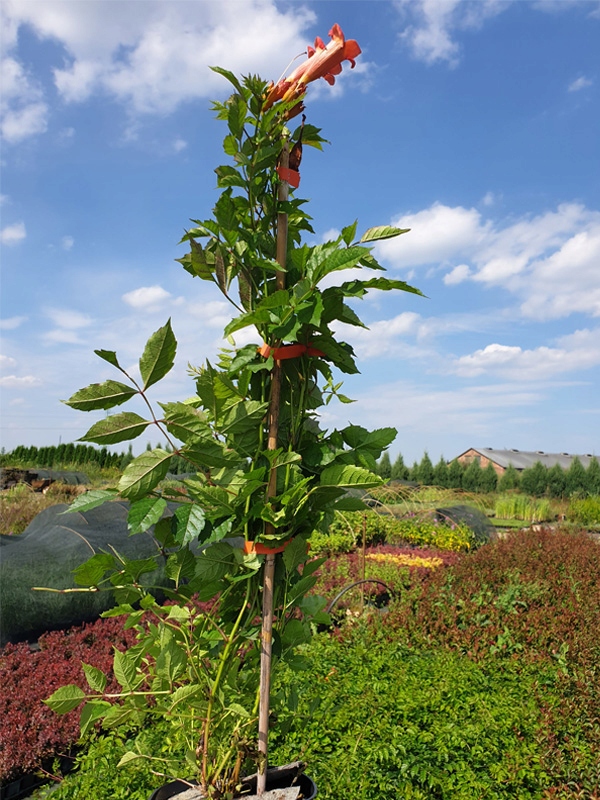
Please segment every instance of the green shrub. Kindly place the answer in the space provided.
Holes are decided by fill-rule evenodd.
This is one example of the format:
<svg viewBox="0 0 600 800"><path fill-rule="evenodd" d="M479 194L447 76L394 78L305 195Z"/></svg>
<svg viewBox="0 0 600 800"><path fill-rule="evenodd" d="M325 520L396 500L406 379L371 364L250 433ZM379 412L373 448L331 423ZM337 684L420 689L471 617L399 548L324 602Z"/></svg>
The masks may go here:
<svg viewBox="0 0 600 800"><path fill-rule="evenodd" d="M294 698L296 711L286 719L272 744L272 759L283 764L300 750L309 766L308 771L316 781L321 800L388 800L392 798L471 800L478 797L499 800L538 798L549 780L542 765L542 748L536 739L539 715L534 686L545 677L514 663L476 665L466 657L446 651L416 651L392 641L384 625L373 622L369 626L353 625L340 642L325 636L315 640L303 654L309 670L299 675L283 675L277 687Z"/></svg>
<svg viewBox="0 0 600 800"><path fill-rule="evenodd" d="M356 546L362 545L364 531L367 546L389 543L398 543L407 542L414 545L426 545L444 550L463 551L471 548L474 541L473 532L464 524L446 524L436 521L428 516L414 516L400 519L373 511L359 512L339 513L330 527L328 535L311 537L311 545L315 553L326 552L330 554L349 552Z"/></svg>
<svg viewBox="0 0 600 800"><path fill-rule="evenodd" d="M595 525L600 524L600 496L592 496L584 499L572 499L568 507L567 516L569 520L585 525Z"/></svg>

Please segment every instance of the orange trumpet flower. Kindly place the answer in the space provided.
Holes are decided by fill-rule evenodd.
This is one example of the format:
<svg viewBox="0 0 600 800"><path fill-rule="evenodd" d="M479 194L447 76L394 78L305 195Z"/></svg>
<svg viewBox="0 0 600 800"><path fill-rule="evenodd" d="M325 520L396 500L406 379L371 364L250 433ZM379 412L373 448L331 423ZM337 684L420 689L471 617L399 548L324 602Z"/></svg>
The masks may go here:
<svg viewBox="0 0 600 800"><path fill-rule="evenodd" d="M323 77L332 86L335 82L335 76L341 73L343 60L349 60L353 69L356 57L362 52L356 40L345 40L344 35L339 25L335 24L329 32L332 41L326 46L320 38L316 37L314 47L307 47L308 58L292 72L290 76L282 79L276 84L270 84L263 108L267 110L277 101L299 100L304 94L308 83Z"/></svg>

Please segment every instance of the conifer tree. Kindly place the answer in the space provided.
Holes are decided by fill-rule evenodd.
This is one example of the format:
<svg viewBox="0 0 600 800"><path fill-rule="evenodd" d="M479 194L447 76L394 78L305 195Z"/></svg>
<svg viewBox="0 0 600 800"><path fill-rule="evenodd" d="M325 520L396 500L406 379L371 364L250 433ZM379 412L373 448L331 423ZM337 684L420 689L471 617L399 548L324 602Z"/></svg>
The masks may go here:
<svg viewBox="0 0 600 800"><path fill-rule="evenodd" d="M477 492L481 490L482 484L482 471L479 459L474 459L468 466L463 475L462 484L462 488L470 492Z"/></svg>
<svg viewBox="0 0 600 800"><path fill-rule="evenodd" d="M498 476L491 461L482 472L481 490L488 493L491 493L496 491L498 484Z"/></svg>
<svg viewBox="0 0 600 800"><path fill-rule="evenodd" d="M600 495L600 464L595 456L591 460L586 472L586 476L587 490L590 495Z"/></svg>
<svg viewBox="0 0 600 800"><path fill-rule="evenodd" d="M417 480L420 484L428 486L433 485L434 481L434 470L433 465L427 451L425 451L422 459L418 466L417 473Z"/></svg>
<svg viewBox="0 0 600 800"><path fill-rule="evenodd" d="M577 495L581 495L585 496L587 493L587 478L586 471L578 457L576 455L572 461L569 469L566 474L566 491L568 496Z"/></svg>
<svg viewBox="0 0 600 800"><path fill-rule="evenodd" d="M518 489L520 486L520 475L512 463L510 463L501 476L497 488L501 492Z"/></svg>
<svg viewBox="0 0 600 800"><path fill-rule="evenodd" d="M398 454L398 455L392 466L391 473L391 480L406 480L408 477L409 471L405 464L403 459L402 454Z"/></svg>
<svg viewBox="0 0 600 800"><path fill-rule="evenodd" d="M391 477L392 467L389 454L386 450L381 457L377 465L377 471L380 477L388 481Z"/></svg>
<svg viewBox="0 0 600 800"><path fill-rule="evenodd" d="M448 464L442 455L439 461L434 468L433 481L434 485L445 488L449 486Z"/></svg>
<svg viewBox="0 0 600 800"><path fill-rule="evenodd" d="M460 462L455 458L450 464L448 468L448 488L457 489L461 489L463 485L463 479L464 469Z"/></svg>
<svg viewBox="0 0 600 800"><path fill-rule="evenodd" d="M548 469L538 460L533 466L523 470L521 477L521 491L529 495L537 497L543 496L546 492L548 485Z"/></svg>
<svg viewBox="0 0 600 800"><path fill-rule="evenodd" d="M548 470L548 492L551 497L556 498L560 498L566 496L566 473L558 463Z"/></svg>

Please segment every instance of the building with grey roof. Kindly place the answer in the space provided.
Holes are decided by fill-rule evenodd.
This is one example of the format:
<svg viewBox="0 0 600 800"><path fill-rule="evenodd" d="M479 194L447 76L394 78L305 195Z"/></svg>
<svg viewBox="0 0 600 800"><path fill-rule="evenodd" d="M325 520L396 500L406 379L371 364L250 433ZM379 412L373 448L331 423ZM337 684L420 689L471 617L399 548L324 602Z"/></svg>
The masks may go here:
<svg viewBox="0 0 600 800"><path fill-rule="evenodd" d="M510 464L519 472L534 465L538 461L548 468L559 464L563 470L568 470L573 460L577 457L586 470L595 454L578 455L566 453L546 453L542 451L521 451L516 449L502 450L491 448L471 448L455 458L463 465L468 465L473 461L478 460L482 468L486 468L490 462L498 475L502 475Z"/></svg>

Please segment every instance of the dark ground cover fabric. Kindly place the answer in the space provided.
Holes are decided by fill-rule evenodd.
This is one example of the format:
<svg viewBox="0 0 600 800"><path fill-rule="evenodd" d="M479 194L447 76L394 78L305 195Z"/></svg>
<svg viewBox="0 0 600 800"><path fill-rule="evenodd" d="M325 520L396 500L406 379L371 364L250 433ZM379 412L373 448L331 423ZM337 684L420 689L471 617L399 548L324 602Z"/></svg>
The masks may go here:
<svg viewBox="0 0 600 800"><path fill-rule="evenodd" d="M110 551L110 546L128 558L146 558L158 555L158 548L151 531L130 537L127 526L128 502L117 501L108 503L85 512L63 513L69 506L62 504L53 506L38 514L23 533L17 536L0 536L0 645L10 642L36 639L40 633L97 618L100 613L114 605L113 592L76 592L64 594L35 591L31 587L44 587L66 589L75 587L72 571L97 551ZM149 576L152 585L164 585L164 562L161 555L157 572Z"/></svg>

